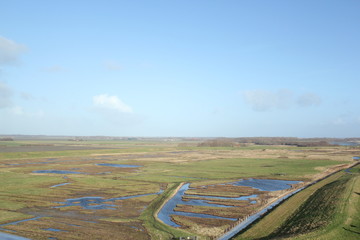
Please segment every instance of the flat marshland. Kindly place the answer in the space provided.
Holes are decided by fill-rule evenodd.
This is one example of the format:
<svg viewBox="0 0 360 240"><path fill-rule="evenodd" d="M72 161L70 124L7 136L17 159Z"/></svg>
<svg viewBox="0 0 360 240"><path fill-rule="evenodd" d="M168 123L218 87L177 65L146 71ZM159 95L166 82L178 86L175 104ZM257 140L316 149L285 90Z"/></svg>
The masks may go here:
<svg viewBox="0 0 360 240"><path fill-rule="evenodd" d="M234 219L241 219L257 211L267 204L286 192L345 168L356 161L352 157L360 155L360 147L338 146L302 147L279 145L250 145L226 147L206 147L193 140L177 139L105 140L73 141L32 139L28 140L0 142L0 231L33 239L169 239L182 236L198 236L204 239L218 237L235 223ZM354 213L358 213L358 208L354 202L359 201L351 195L358 181L358 172L355 167L351 173L340 172L327 179L339 177L322 186L314 185L295 195L259 222L264 221L288 202L295 201L297 205L287 216L283 215L287 221L275 221L272 227L267 230L269 235L274 236L312 234L320 229L336 229L331 224L331 217L342 209L341 216L352 216L344 226L349 236L357 230L353 226L359 227ZM188 214L174 214L170 216L171 220L178 227L172 227L164 223L157 218L158 211L182 183L191 183L183 198L183 203L176 206L175 212ZM302 181L290 189L270 192L249 187L230 184L248 178ZM326 214L319 219L310 217L300 220L309 211L314 212L322 198L331 199L329 203L322 206ZM244 239L264 238L245 231ZM343 203L341 196L345 196L352 204ZM306 197L296 199L298 195L307 193ZM335 201L340 208L330 207ZM310 220L315 223L311 225L303 225ZM248 199L239 199L245 196L253 196ZM203 214L212 218L198 217Z"/></svg>

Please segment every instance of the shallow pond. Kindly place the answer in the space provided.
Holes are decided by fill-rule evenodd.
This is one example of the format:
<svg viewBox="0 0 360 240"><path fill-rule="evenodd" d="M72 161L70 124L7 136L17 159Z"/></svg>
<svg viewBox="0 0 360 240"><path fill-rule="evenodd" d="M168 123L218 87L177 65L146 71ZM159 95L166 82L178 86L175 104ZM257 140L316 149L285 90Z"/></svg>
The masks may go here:
<svg viewBox="0 0 360 240"><path fill-rule="evenodd" d="M155 193L141 194L137 195L127 196L115 198L105 199L102 197L84 197L72 199L68 199L64 202L57 202L60 204L64 204L61 206L57 206L53 208L59 208L75 206L80 206L84 209L94 210L101 209L110 209L114 210L116 206L116 205L112 204L108 204L109 202L113 202L115 201L128 199L152 195L156 195L160 194L164 191L162 190L158 191L160 192Z"/></svg>
<svg viewBox="0 0 360 240"><path fill-rule="evenodd" d="M99 163L101 164L97 164L95 165L102 166L116 167L121 168L134 168L143 167L140 165L133 165L121 164L117 164L103 163Z"/></svg>
<svg viewBox="0 0 360 240"><path fill-rule="evenodd" d="M300 181L290 181L284 180L264 179L255 179L249 178L251 179L239 180L241 181L231 183L232 185L241 186L246 186L258 189L262 191L276 191L283 190L291 188L291 185L300 183Z"/></svg>

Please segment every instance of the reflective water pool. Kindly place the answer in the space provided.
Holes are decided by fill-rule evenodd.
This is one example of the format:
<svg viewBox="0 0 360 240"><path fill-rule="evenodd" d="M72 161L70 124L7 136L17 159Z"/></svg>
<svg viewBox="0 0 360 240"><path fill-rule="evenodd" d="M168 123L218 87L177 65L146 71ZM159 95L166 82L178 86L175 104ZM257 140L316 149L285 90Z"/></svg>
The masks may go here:
<svg viewBox="0 0 360 240"><path fill-rule="evenodd" d="M105 199L102 197L84 197L72 199L68 199L64 202L56 202L64 205L53 207L55 208L59 208L75 206L79 206L83 208L84 209L94 210L101 209L110 209L114 210L116 206L116 205L112 204L108 204L109 202L113 202L115 201L128 199L152 195L157 195L163 193L162 189L160 192L154 193L143 194L127 196L115 198Z"/></svg>
<svg viewBox="0 0 360 240"><path fill-rule="evenodd" d="M232 185L241 186L246 186L258 189L262 191L274 191L283 190L291 188L291 185L300 183L300 181L290 181L284 180L264 179L254 179L250 178L250 179L241 180L236 182L231 183Z"/></svg>

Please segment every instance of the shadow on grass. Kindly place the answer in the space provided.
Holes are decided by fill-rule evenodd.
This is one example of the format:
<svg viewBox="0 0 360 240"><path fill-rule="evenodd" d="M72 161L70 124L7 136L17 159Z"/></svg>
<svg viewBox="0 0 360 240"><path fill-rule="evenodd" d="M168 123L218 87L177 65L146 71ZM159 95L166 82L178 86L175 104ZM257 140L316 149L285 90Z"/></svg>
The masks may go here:
<svg viewBox="0 0 360 240"><path fill-rule="evenodd" d="M348 229L344 227L343 228L344 230L354 233L360 235L360 232L354 231L350 229Z"/></svg>

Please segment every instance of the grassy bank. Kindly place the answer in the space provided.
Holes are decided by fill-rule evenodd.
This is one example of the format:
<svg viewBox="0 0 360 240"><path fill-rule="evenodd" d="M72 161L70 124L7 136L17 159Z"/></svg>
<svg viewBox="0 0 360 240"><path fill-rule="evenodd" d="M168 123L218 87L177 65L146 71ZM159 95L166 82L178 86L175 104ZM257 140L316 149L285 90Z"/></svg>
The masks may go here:
<svg viewBox="0 0 360 240"><path fill-rule="evenodd" d="M300 192L278 207L248 230L234 239L275 239L281 237L283 238L287 236L291 239L358 239L358 229L353 229L359 227L359 219L358 215L359 211L359 175L355 173L351 174L340 172Z"/></svg>
<svg viewBox="0 0 360 240"><path fill-rule="evenodd" d="M171 197L174 192L178 188L179 184L171 184L164 192L164 193L160 195L147 207L145 211L141 214L140 219L144 221L144 224L152 239L167 240L176 237L187 236L191 236L191 234L184 231L173 228L158 221L155 216L156 212L160 209L165 201Z"/></svg>

